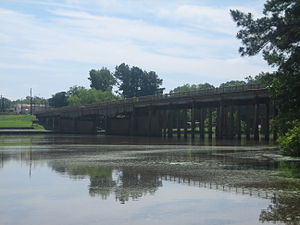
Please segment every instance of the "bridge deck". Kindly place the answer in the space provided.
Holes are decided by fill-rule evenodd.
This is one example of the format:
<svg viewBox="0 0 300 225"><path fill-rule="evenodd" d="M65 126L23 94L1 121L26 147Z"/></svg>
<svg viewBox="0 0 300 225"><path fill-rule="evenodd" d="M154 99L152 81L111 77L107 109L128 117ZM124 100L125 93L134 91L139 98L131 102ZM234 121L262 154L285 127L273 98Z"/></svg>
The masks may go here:
<svg viewBox="0 0 300 225"><path fill-rule="evenodd" d="M183 107L191 107L192 104L208 104L217 106L220 101L226 102L227 101L234 101L240 105L247 104L251 101L257 99L261 100L270 98L270 92L265 86L259 85L245 85L241 86L236 86L221 88L205 89L188 92L173 93L169 94L150 96L137 97L107 102L103 102L99 103L69 107L65 107L54 109L49 109L49 110L37 113L38 117L60 116L73 117L79 117L87 115L107 115L111 116L120 113L125 113L132 112L134 108L138 108L155 107L159 108L168 107L171 105L174 107L178 106Z"/></svg>

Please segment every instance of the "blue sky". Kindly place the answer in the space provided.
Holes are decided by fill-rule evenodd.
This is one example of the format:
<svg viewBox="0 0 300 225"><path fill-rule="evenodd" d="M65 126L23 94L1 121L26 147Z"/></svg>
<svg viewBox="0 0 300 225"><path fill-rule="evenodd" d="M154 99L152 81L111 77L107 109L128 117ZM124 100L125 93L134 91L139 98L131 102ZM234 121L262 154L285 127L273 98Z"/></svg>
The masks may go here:
<svg viewBox="0 0 300 225"><path fill-rule="evenodd" d="M0 0L0 94L11 99L24 98L32 87L34 95L48 98L56 92L67 90L74 85L89 87L88 74L90 69L99 69L105 66L113 71L115 66L124 62L132 66L138 66L148 71L155 70L163 81L163 86L168 90L187 83L194 84L209 82L214 85L230 80L243 79L249 75L255 75L262 71L267 71L271 70L260 56L250 57L240 57L238 53L240 42L235 37L237 29L229 14L229 9L239 9L260 16L265 1L259 0L217 0L106 0Z"/></svg>

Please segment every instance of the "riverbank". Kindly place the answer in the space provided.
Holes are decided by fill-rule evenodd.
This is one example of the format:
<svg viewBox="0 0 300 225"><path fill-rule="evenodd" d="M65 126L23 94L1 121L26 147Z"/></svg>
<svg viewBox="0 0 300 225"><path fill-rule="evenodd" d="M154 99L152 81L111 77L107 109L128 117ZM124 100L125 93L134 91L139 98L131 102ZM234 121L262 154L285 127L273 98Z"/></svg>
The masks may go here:
<svg viewBox="0 0 300 225"><path fill-rule="evenodd" d="M22 129L0 129L0 135L17 135L21 134L19 135L36 134L51 134L55 133L54 131L46 130L30 129L24 129L20 128Z"/></svg>
<svg viewBox="0 0 300 225"><path fill-rule="evenodd" d="M44 130L44 128L40 125L33 122L34 120L35 122L36 118L34 115L0 115L0 129L1 131L6 130L21 130L19 129L26 130L32 130L30 129L39 130Z"/></svg>

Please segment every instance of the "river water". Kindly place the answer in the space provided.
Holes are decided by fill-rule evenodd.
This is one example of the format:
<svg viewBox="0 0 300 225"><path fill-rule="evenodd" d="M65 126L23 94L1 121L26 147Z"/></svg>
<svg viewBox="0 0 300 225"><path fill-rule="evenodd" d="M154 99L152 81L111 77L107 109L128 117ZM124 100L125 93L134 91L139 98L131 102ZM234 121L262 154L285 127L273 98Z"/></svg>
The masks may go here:
<svg viewBox="0 0 300 225"><path fill-rule="evenodd" d="M300 224L300 161L280 156L277 148L266 143L226 142L207 141L203 142L180 139L113 137L69 135L46 135L16 136L0 136L0 225L44 225L109 224L152 225L158 224L169 225L184 224L227 225L284 224L293 225Z"/></svg>

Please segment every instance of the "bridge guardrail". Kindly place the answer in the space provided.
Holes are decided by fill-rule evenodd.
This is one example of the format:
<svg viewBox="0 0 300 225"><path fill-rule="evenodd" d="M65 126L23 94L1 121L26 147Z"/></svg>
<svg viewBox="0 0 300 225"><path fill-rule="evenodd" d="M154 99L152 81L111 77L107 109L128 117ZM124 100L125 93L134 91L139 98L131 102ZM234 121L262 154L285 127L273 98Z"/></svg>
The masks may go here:
<svg viewBox="0 0 300 225"><path fill-rule="evenodd" d="M68 106L60 108L56 108L40 112L39 114L51 112L67 112L85 109L89 109L119 105L123 104L124 105L136 103L146 103L150 101L157 100L175 98L179 97L200 96L214 95L228 93L240 92L258 89L265 89L267 86L260 84L249 84L245 85L233 86L226 87L205 89L201 89L185 92L179 92L171 93L156 95L136 97L131 98L127 98L119 100L115 100L108 102L92 103L94 104L75 106Z"/></svg>

